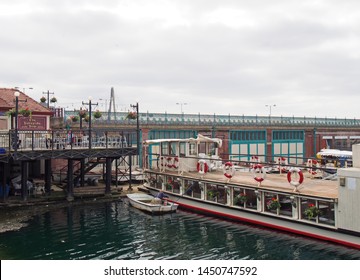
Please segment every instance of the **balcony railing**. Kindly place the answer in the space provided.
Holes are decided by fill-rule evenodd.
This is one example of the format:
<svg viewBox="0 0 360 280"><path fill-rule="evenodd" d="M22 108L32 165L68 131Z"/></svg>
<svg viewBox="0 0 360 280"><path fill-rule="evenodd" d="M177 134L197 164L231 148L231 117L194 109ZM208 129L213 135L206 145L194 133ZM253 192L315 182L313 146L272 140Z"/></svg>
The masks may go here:
<svg viewBox="0 0 360 280"><path fill-rule="evenodd" d="M38 131L18 131L18 137L15 136L15 131L11 130L8 132L0 132L0 148L3 152L18 150L16 151L67 149L90 149L90 139L91 141L91 149L115 149L129 147L136 147L137 141L136 130L126 130L93 129L91 132L91 138L87 129L76 130L60 130Z"/></svg>

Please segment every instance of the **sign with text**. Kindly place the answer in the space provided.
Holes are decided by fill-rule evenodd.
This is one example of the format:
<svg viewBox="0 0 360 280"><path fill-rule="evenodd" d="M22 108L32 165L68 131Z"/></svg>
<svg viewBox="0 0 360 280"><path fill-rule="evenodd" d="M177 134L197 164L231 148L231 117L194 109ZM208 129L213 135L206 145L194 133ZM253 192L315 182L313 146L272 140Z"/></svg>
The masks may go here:
<svg viewBox="0 0 360 280"><path fill-rule="evenodd" d="M47 129L46 122L47 117L45 116L33 116L29 117L19 117L18 124L18 128L21 130L45 130Z"/></svg>

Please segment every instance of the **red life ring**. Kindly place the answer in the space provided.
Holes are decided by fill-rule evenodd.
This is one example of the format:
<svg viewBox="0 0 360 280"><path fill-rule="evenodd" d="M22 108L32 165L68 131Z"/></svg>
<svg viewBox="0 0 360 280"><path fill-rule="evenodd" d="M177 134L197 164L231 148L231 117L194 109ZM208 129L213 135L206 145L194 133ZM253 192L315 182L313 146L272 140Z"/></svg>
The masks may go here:
<svg viewBox="0 0 360 280"><path fill-rule="evenodd" d="M209 168L209 167L206 161L204 160L199 160L197 164L197 170L199 173L200 174L204 174L208 172Z"/></svg>
<svg viewBox="0 0 360 280"><path fill-rule="evenodd" d="M287 171L286 167L282 166L284 165L288 165L288 162L286 158L284 157L279 157L277 160L279 172L284 173L288 172Z"/></svg>
<svg viewBox="0 0 360 280"><path fill-rule="evenodd" d="M313 159L308 159L307 164L306 164L308 168L307 169L310 174L315 175L318 173L313 169L314 165L316 167L320 167L319 164L319 162L317 160Z"/></svg>
<svg viewBox="0 0 360 280"><path fill-rule="evenodd" d="M303 173L299 168L293 167L292 167L287 174L287 179L290 184L295 187L299 186L302 182L303 183L304 178ZM297 173L299 177L298 181L293 181L292 179L292 175L293 173Z"/></svg>
<svg viewBox="0 0 360 280"><path fill-rule="evenodd" d="M176 155L176 157L174 157L172 167L176 169L179 167L179 159Z"/></svg>
<svg viewBox="0 0 360 280"><path fill-rule="evenodd" d="M235 170L233 164L230 162L226 162L223 167L224 175L226 177L230 179L234 176ZM228 172L229 171L231 172Z"/></svg>
<svg viewBox="0 0 360 280"><path fill-rule="evenodd" d="M165 159L162 155L162 157L160 157L160 166L167 166L166 162L165 164Z"/></svg>
<svg viewBox="0 0 360 280"><path fill-rule="evenodd" d="M253 177L257 182L261 183L265 178L266 174L265 170L261 164L256 164L256 166L255 164L251 170L253 175ZM256 170L259 169L262 174L262 176L260 177L256 176Z"/></svg>

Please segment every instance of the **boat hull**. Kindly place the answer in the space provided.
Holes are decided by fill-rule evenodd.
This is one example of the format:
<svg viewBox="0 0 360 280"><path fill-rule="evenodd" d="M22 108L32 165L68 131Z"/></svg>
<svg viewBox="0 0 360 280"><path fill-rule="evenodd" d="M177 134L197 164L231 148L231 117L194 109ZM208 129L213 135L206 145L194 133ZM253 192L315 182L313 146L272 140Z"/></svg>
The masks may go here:
<svg viewBox="0 0 360 280"><path fill-rule="evenodd" d="M335 243L354 248L360 249L360 236L353 235L330 228L329 229L315 226L311 224L301 223L288 219L279 218L270 214L258 213L254 211L245 211L241 209L231 207L182 195L178 195L170 192L165 192L171 202L176 202L179 206L181 208L195 212L230 220L249 223L265 227L296 234L303 236L314 238ZM158 193L157 189L144 185L152 194Z"/></svg>
<svg viewBox="0 0 360 280"><path fill-rule="evenodd" d="M138 209L151 214L158 215L159 215L176 212L177 208L178 208L178 204L165 200L160 204L156 204L152 203L154 197L150 195L144 194L128 194L127 197L129 198L129 202L131 206Z"/></svg>

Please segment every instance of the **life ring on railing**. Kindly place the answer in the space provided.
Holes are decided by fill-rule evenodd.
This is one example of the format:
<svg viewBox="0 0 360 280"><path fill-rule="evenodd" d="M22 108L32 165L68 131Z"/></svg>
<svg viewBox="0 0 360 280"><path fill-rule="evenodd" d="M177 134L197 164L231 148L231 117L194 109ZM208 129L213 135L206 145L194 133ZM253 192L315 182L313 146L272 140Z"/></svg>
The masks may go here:
<svg viewBox="0 0 360 280"><path fill-rule="evenodd" d="M260 161L258 156L255 155L251 157L251 162L255 162L259 163ZM255 166L252 164L251 163L250 168L253 168Z"/></svg>
<svg viewBox="0 0 360 280"><path fill-rule="evenodd" d="M159 161L160 163L161 168L162 166L166 166L165 159L162 155L159 159L158 164L158 169L159 167Z"/></svg>
<svg viewBox="0 0 360 280"><path fill-rule="evenodd" d="M303 173L299 168L293 167L292 167L287 174L287 179L290 184L295 187L299 186L302 182L303 184L304 177ZM298 181L296 181L292 180L292 175L293 173L297 173L299 177Z"/></svg>
<svg viewBox="0 0 360 280"><path fill-rule="evenodd" d="M315 167L317 168L321 166L320 165L318 161L314 159L308 159L307 162L306 166L308 167L307 170L310 174L315 175L317 174L317 171L312 168Z"/></svg>
<svg viewBox="0 0 360 280"><path fill-rule="evenodd" d="M179 159L177 156L173 158L173 161L172 166L174 169L178 169L179 165Z"/></svg>
<svg viewBox="0 0 360 280"><path fill-rule="evenodd" d="M204 174L208 172L209 168L209 167L206 161L201 159L201 160L198 161L197 166L197 170L199 173L200 174Z"/></svg>
<svg viewBox="0 0 360 280"><path fill-rule="evenodd" d="M266 174L264 167L260 164L256 164L256 166L255 164L251 170L251 171L253 175L253 177L257 182L261 183L265 178ZM258 168L259 170L262 175L261 177L256 176L257 170Z"/></svg>
<svg viewBox="0 0 360 280"><path fill-rule="evenodd" d="M223 167L224 176L230 179L234 176L235 170L235 169L232 163L230 162L226 162Z"/></svg>
<svg viewBox="0 0 360 280"><path fill-rule="evenodd" d="M279 172L284 173L288 172L287 171L286 167L282 166L284 165L288 165L288 160L284 157L279 157L277 160L277 161Z"/></svg>

